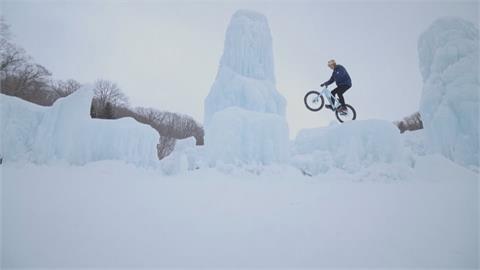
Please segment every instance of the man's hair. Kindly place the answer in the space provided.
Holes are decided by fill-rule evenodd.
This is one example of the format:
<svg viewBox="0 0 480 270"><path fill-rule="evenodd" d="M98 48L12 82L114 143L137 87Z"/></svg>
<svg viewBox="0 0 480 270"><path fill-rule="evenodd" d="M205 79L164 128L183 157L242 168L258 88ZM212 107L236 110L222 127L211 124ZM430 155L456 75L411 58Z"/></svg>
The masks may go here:
<svg viewBox="0 0 480 270"><path fill-rule="evenodd" d="M336 61L333 59L332 59L328 61L329 65L331 63L336 64Z"/></svg>

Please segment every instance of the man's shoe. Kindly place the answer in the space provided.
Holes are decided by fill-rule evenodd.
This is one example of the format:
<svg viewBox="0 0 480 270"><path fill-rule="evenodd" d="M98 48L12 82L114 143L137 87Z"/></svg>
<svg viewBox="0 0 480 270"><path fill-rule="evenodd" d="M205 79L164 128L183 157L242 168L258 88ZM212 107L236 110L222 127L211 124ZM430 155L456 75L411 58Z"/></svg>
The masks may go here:
<svg viewBox="0 0 480 270"><path fill-rule="evenodd" d="M348 109L344 106L342 106L337 109L340 115L347 115L348 113Z"/></svg>
<svg viewBox="0 0 480 270"><path fill-rule="evenodd" d="M329 109L333 110L332 106L327 104L325 107Z"/></svg>

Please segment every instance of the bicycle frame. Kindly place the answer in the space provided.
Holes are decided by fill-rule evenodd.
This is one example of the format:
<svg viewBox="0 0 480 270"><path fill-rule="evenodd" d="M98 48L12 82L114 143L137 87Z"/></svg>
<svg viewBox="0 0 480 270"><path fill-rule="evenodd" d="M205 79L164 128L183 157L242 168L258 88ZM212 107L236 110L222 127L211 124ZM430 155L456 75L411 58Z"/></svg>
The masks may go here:
<svg viewBox="0 0 480 270"><path fill-rule="evenodd" d="M333 96L328 88L328 86L326 86L320 91L321 95L325 97L325 98L335 111L340 105L340 103L337 97ZM333 97L334 101L334 103L333 105L331 101Z"/></svg>

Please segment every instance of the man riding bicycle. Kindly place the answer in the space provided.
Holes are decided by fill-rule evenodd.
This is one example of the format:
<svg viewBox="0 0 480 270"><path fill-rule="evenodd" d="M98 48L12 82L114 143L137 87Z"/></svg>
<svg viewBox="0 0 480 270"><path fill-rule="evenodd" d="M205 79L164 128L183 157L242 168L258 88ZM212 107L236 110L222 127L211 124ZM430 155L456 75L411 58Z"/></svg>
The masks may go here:
<svg viewBox="0 0 480 270"><path fill-rule="evenodd" d="M348 73L345 68L341 65L336 64L335 60L328 60L328 65L333 71L330 79L327 81L321 84L321 87L330 85L335 81L337 87L331 92L333 96L338 95L338 98L341 104L340 111L345 111L345 101L343 95L347 90L351 88L352 84L351 79ZM331 105L326 105L326 108L333 109ZM332 104L334 104L334 100L332 100Z"/></svg>

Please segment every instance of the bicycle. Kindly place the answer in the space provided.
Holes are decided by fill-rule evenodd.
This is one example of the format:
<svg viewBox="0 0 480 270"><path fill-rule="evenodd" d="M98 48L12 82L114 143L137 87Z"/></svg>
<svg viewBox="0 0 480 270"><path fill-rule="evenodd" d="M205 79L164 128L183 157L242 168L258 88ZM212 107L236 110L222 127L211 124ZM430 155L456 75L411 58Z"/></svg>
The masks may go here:
<svg viewBox="0 0 480 270"><path fill-rule="evenodd" d="M347 121L351 121L356 119L356 112L352 105L346 104L345 105L343 110L340 109L341 105L337 97L333 96L327 86L326 86L319 92L315 90L310 91L305 95L304 100L305 106L310 110L315 112L320 111L323 107L325 103L325 99L327 99L329 103L332 108L331 110L335 112L336 117L340 123Z"/></svg>

